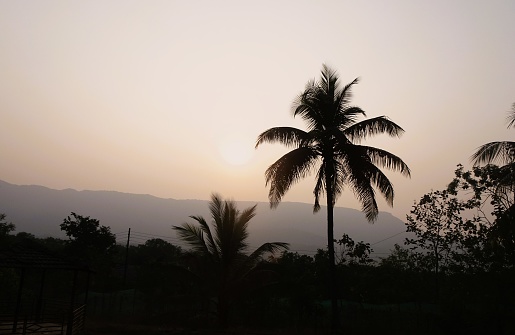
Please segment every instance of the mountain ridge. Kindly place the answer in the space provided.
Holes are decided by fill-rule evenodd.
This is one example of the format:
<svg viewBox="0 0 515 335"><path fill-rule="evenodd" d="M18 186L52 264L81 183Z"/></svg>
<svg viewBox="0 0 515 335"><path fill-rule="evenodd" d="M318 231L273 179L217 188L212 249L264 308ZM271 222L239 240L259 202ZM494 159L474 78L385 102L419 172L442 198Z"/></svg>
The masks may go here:
<svg viewBox="0 0 515 335"><path fill-rule="evenodd" d="M125 232L130 228L135 233L139 232L139 239L135 238L133 243L143 243L146 235L162 237L175 244L183 245L170 227L191 221L189 215L199 215L209 218L208 200L163 198L148 194L138 194L104 190L100 191L67 189L58 190L39 185L16 185L0 180L0 213L6 213L8 221L15 223L18 232L25 231L41 237L65 237L58 225L72 212L98 219L101 225L110 226L113 233ZM301 253L314 254L318 248L325 248L327 244L327 231L325 206L319 213L313 214L313 205L299 202L283 202L275 209L270 209L268 202L234 200L241 209L257 204L256 216L249 224L249 241L251 246L256 246L262 243L279 241L290 243L291 250ZM404 223L389 212L380 211L376 224L368 223L363 213L357 210L338 206L334 208L335 220L334 237L339 240L344 232L356 241L371 243L376 255L386 255L393 247L394 243L402 244L406 236Z"/></svg>

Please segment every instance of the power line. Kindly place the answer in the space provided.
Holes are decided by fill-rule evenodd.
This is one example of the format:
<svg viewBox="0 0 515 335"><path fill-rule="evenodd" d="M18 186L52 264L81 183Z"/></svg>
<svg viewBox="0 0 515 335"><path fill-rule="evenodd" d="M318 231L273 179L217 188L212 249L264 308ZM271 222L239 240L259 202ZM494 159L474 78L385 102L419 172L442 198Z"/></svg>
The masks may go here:
<svg viewBox="0 0 515 335"><path fill-rule="evenodd" d="M138 242L145 242L154 238L159 238L165 241L186 249L190 246L190 245L176 237L154 234L147 233L143 232L131 232L131 240L134 240ZM313 250L299 249L295 250L291 249L287 250L290 252L296 252L302 254L307 255L312 257L318 253L318 249L324 249L322 248L317 248L317 250ZM375 242L369 246L373 246L405 233L405 230ZM115 233L117 242L125 241L128 231L121 232ZM379 255L390 254L388 253L384 253L372 252L372 254ZM255 246L249 245L250 248L255 248Z"/></svg>
<svg viewBox="0 0 515 335"><path fill-rule="evenodd" d="M381 240L374 243L369 246L372 246L378 244L385 241L402 234L407 233L404 231L399 233L398 233Z"/></svg>

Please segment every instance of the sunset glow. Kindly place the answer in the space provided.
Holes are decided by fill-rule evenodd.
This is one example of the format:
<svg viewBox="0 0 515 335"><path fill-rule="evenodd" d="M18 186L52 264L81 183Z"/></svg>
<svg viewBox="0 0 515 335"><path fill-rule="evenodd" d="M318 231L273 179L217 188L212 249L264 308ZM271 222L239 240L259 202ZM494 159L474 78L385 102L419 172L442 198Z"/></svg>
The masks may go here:
<svg viewBox="0 0 515 335"><path fill-rule="evenodd" d="M253 148L246 145L240 141L234 139L221 144L219 149L221 155L226 162L232 165L243 165L249 162L252 157L253 152Z"/></svg>
<svg viewBox="0 0 515 335"><path fill-rule="evenodd" d="M15 184L36 184L57 189L102 190L149 194L167 198L207 199L213 190L235 199L268 201L268 193L263 172L288 149L272 143L253 150L257 136L270 127L291 126L305 130L303 119L291 117L291 104L310 79L318 78L323 63L338 71L343 85L359 77L359 84L354 86L351 104L363 108L369 118L385 115L406 130L401 139L372 138L363 144L382 148L402 158L412 170L411 181L387 172L395 187L395 208L379 203L380 210L390 211L403 219L417 198L432 189L441 189L451 180L457 163L469 167L471 154L483 143L513 139L513 131L505 128L505 116L515 98L515 42L515 1L388 1L355 2L275 1L246 2L223 0L214 2L162 1L98 1L77 2L51 1L1 1L0 11L2 55L0 59L0 148L1 156L0 179ZM285 195L284 201L313 202L313 177L306 178ZM336 205L360 209L351 190L345 189Z"/></svg>

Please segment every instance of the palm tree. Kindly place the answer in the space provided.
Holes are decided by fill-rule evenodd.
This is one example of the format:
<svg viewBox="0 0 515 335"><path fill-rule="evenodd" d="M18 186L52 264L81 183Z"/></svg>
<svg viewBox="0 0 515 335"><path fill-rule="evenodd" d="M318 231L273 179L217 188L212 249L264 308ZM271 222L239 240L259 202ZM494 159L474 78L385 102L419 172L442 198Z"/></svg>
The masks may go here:
<svg viewBox="0 0 515 335"><path fill-rule="evenodd" d="M487 143L479 147L475 153L471 157L472 162L476 165L495 163L497 162L503 165L507 165L515 161L515 142L507 141L498 141L494 142ZM506 119L508 124L508 128L515 127L515 103L513 103L511 111L509 111Z"/></svg>
<svg viewBox="0 0 515 335"><path fill-rule="evenodd" d="M498 163L502 165L499 168L500 176L496 182L495 195L498 199L503 199L506 201L500 201L503 205L501 216L496 221L495 225L492 230L494 241L501 241L501 245L514 251L515 241L515 234L513 224L515 213L515 142L509 141L496 141L481 145L471 157L473 164L477 166L483 164L491 164ZM514 102L506 118L507 124L507 128L515 127L515 104Z"/></svg>
<svg viewBox="0 0 515 335"><path fill-rule="evenodd" d="M358 122L358 116L367 116L360 107L350 106L351 87L358 82L358 78L340 89L338 74L324 64L319 81L310 81L304 90L293 103L292 110L294 117L299 116L307 123L307 131L290 127L274 127L263 132L257 137L256 148L265 142L272 143L279 142L293 149L267 168L265 173L266 185L270 184L269 197L271 207L275 208L292 185L312 172L316 172L316 181L314 189L314 213L320 209L319 198L325 194L327 207L327 236L330 270L330 290L332 310L332 326L335 330L339 323L338 317L333 227L334 223L333 207L346 186L351 188L360 202L368 220L373 222L379 213L375 195L375 189L379 190L389 205L393 206L394 192L393 185L379 167L401 172L405 176L410 176L410 169L400 158L384 150L359 144L363 140L370 136L383 133L393 137L398 137L404 132L402 128L384 116L372 118Z"/></svg>
<svg viewBox="0 0 515 335"><path fill-rule="evenodd" d="M515 189L515 142L509 141L497 141L493 142L487 143L479 147L475 153L470 157L474 165L489 164L498 163L502 165L500 168L503 177L498 180L498 186L496 190L497 196L507 192L513 193ZM515 103L512 103L512 109L508 113L506 120L508 124L507 128L515 127Z"/></svg>
<svg viewBox="0 0 515 335"><path fill-rule="evenodd" d="M280 242L265 243L250 254L246 254L249 222L255 215L256 205L245 209L240 212L233 201L223 200L219 194L212 194L209 206L212 219L213 231L203 216L190 216L197 224L186 223L172 228L178 232L180 238L191 246L193 250L203 263L198 269L204 273L198 275L204 278L209 278L210 284L217 293L217 312L220 326L225 328L228 324L229 309L238 296L248 288L246 284L251 274L255 273L258 264L262 261L265 254L280 251L288 248L288 244Z"/></svg>

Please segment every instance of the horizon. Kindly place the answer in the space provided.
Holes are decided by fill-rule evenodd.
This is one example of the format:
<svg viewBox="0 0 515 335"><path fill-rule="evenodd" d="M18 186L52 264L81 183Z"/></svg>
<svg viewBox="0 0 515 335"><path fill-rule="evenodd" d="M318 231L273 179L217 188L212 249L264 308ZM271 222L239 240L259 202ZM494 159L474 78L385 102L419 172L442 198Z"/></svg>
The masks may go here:
<svg viewBox="0 0 515 335"><path fill-rule="evenodd" d="M378 195L379 210L403 219L423 194L443 188L452 180L457 164L471 169L470 156L483 143L513 139L513 129L506 129L505 118L515 100L515 43L514 1L438 1L419 3L400 1L363 3L265 2L243 4L236 1L202 2L201 11L196 3L168 2L130 2L118 0L110 2L71 3L60 1L31 2L0 2L0 39L4 55L0 60L0 100L2 169L0 178L16 185L41 185L52 189L99 190L148 195L166 199L208 199L212 191L237 201L269 202L264 170L288 150L280 145L263 145L254 151L256 137L268 128L280 126L306 127L302 120L291 116L290 106L309 80L319 77L323 63L338 71L341 86L359 77L350 104L363 108L368 118L385 115L407 131L399 140L377 136L363 142L386 150L402 158L412 170L412 179L384 170L396 189L393 209ZM282 201L313 204L314 174L292 187ZM361 206L348 188L337 201L335 206L360 210Z"/></svg>
<svg viewBox="0 0 515 335"><path fill-rule="evenodd" d="M208 204L210 200L161 198L146 194L137 194L112 191L64 189L58 190L39 185L16 185L0 179L0 213L5 212L7 221L16 225L15 233L26 232L34 235L38 238L54 237L68 239L58 225L71 213L98 220L101 225L108 227L115 236L117 243L126 243L128 230L131 229L131 243L137 245L153 238L159 238L178 246L189 248L186 244L178 238L171 226L193 221L190 215L200 215L210 221ZM273 210L267 202L244 201L235 200L240 210L257 204L256 217L251 220L249 241L256 246L271 239L290 243L292 252L313 255L327 244L325 208L317 213L313 213L313 204L286 201ZM374 224L368 222L364 214L359 210L337 206L335 210L336 223L334 230L337 239L346 233L357 242L363 241L373 246L373 258L378 259L389 253L395 243L401 244L408 235L404 221L388 212L381 212Z"/></svg>
<svg viewBox="0 0 515 335"><path fill-rule="evenodd" d="M195 198L168 198L157 196L152 194L144 193L139 193L125 192L114 190L104 190L82 189L68 188L58 189L50 187L44 185L34 184L15 184L5 180L0 179L0 181L11 185L23 187L42 187L50 190L57 191L69 191L67 190L78 192L108 192L117 193L130 195L143 196L148 196L164 200L187 201L198 201L209 202L210 198L205 199ZM252 203L264 203L269 204L268 200L264 201L247 199L235 199L229 197L228 199L236 202L237 203L249 202ZM355 210L365 215L360 209L343 206L336 204L333 208L338 208ZM313 203L311 203L300 201L281 201L281 203L295 203L309 205L313 206ZM404 220L396 216L391 211L379 209L379 213L385 213L390 214L395 217L402 221ZM322 203L319 205L323 208L328 207ZM273 211L276 208L269 208ZM223 194L220 195L224 196Z"/></svg>

